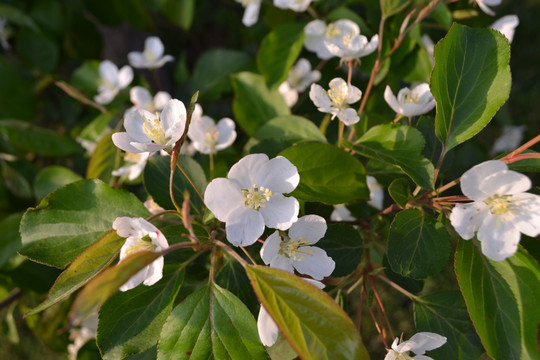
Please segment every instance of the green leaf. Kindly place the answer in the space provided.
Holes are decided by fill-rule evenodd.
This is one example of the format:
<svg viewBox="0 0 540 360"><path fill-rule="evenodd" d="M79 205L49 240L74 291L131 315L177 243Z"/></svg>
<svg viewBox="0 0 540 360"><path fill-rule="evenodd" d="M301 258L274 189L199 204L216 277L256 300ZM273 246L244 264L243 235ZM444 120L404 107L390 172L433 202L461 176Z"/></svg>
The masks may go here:
<svg viewBox="0 0 540 360"><path fill-rule="evenodd" d="M300 175L300 185L290 194L300 200L323 202L327 204L340 204L356 199L369 199L369 192L366 185L365 170L361 162L344 150L328 144L311 143L296 145L285 150L280 154L292 162L297 168Z"/></svg>
<svg viewBox="0 0 540 360"><path fill-rule="evenodd" d="M92 95L97 92L98 84L100 78L99 69L100 62L95 60L91 60L85 62L78 68L74 71L72 75L70 80L70 84L74 87L83 92L87 95Z"/></svg>
<svg viewBox="0 0 540 360"><path fill-rule="evenodd" d="M273 140L278 139L285 142L291 143L295 143L303 141L314 141L326 143L327 141L325 137L317 126L312 122L306 118L294 115L284 115L272 119L260 127L254 135L248 142L246 146L247 151L260 142L267 140Z"/></svg>
<svg viewBox="0 0 540 360"><path fill-rule="evenodd" d="M41 31L39 29L31 17L14 7L4 4L0 4L0 16L5 18L9 21L23 27L26 27L37 32Z"/></svg>
<svg viewBox="0 0 540 360"><path fill-rule="evenodd" d="M149 11L145 8L144 0L113 0L109 2L112 7L126 20L135 28L141 30L153 29L155 26L153 19L150 15Z"/></svg>
<svg viewBox="0 0 540 360"><path fill-rule="evenodd" d="M15 118L29 120L35 116L36 112L36 97L33 89L33 85L25 78L21 74L19 70L12 65L2 56L0 59L0 77L3 81L0 81L0 118Z"/></svg>
<svg viewBox="0 0 540 360"><path fill-rule="evenodd" d="M426 143L422 135L417 129L403 125L399 126L391 125L379 125L371 128L353 145L353 149L358 153L364 156L381 161L389 165L397 167L406 174L418 185L428 189L433 189L434 167L432 163L420 154Z"/></svg>
<svg viewBox="0 0 540 360"><path fill-rule="evenodd" d="M260 266L247 265L246 270L259 300L271 316L285 337L301 358L308 359L369 359L368 354L353 323L347 315L328 294L294 275L281 270Z"/></svg>
<svg viewBox="0 0 540 360"><path fill-rule="evenodd" d="M484 351L474 327L471 321L463 298L458 291L446 291L420 297L414 304L415 320L417 331L425 331L437 333L446 337L447 341L444 345L438 349L430 351L429 355L435 359L442 360L469 359L480 359Z"/></svg>
<svg viewBox="0 0 540 360"><path fill-rule="evenodd" d="M27 28L22 28L17 31L16 38L16 50L20 53L22 58L34 68L40 71L48 73L52 72L58 64L60 51L57 43L41 32L37 32Z"/></svg>
<svg viewBox="0 0 540 360"><path fill-rule="evenodd" d="M122 190L112 188L98 180L82 180L67 185L46 196L40 203L38 207L27 210L22 219L20 230L23 247L20 253L33 260L56 267L64 267L72 261L85 249L103 236L110 230L115 219L120 216L143 217L149 216L149 212L133 194Z"/></svg>
<svg viewBox="0 0 540 360"><path fill-rule="evenodd" d="M24 152L31 153L42 156L56 157L82 153L82 149L76 141L66 136L61 135L54 131L36 126L22 121L14 120L0 120L0 135L5 136L14 147Z"/></svg>
<svg viewBox="0 0 540 360"><path fill-rule="evenodd" d="M26 179L23 174L18 171L5 162L0 162L0 177L5 187L12 193L16 196L21 198L28 199L33 198L33 194L32 189L29 183Z"/></svg>
<svg viewBox="0 0 540 360"><path fill-rule="evenodd" d="M232 83L235 95L233 102L233 110L236 121L248 135L252 136L257 132L258 128L268 121L280 115L290 115L290 109L286 104L282 96L277 89L269 89L266 84L264 78L260 75L248 72L241 72L232 76Z"/></svg>
<svg viewBox="0 0 540 360"><path fill-rule="evenodd" d="M287 79L289 70L294 64L302 49L305 35L303 29L305 24L299 23L285 23L277 26L263 38L257 57L257 64L260 71L264 77L266 82L270 88L276 88Z"/></svg>
<svg viewBox="0 0 540 360"><path fill-rule="evenodd" d="M519 172L540 172L540 158L527 158L508 164L509 169ZM537 154L539 153L531 150L526 150L521 154Z"/></svg>
<svg viewBox="0 0 540 360"><path fill-rule="evenodd" d="M537 262L521 248L516 254L504 261L493 261L482 255L474 242L459 240L457 248L455 262L455 269L459 285L467 306L472 321L488 354L495 359L538 359L538 352L536 336L537 332L537 326L540 322L540 309L536 301L540 296L540 268Z"/></svg>
<svg viewBox="0 0 540 360"><path fill-rule="evenodd" d="M173 307L174 301L183 282L184 272L177 270L168 274L164 274L163 278L151 287L141 285L127 292L118 292L109 299L100 309L97 342L104 359L120 359L132 354L140 353L156 345L159 339L162 328Z"/></svg>
<svg viewBox="0 0 540 360"><path fill-rule="evenodd" d="M120 151L114 144L112 140L112 135L115 131L112 131L103 136L97 144L95 149L90 158L87 168L86 178L91 179L99 179L110 184L113 178L112 171L116 170L120 165L119 156L120 158Z"/></svg>
<svg viewBox="0 0 540 360"><path fill-rule="evenodd" d="M259 307L259 303L251 287L250 281L247 277L244 269L238 261L226 253L224 253L222 259L223 264L215 276L215 283L231 292L241 300L249 309L253 311Z"/></svg>
<svg viewBox="0 0 540 360"><path fill-rule="evenodd" d="M390 227L388 239L387 254L389 263L393 271L403 276L411 277L417 279L424 279L441 271L447 264L451 255L451 244L450 237L443 224L431 216L418 209L408 209L400 212L396 215Z"/></svg>
<svg viewBox="0 0 540 360"><path fill-rule="evenodd" d="M195 65L191 82L191 92L199 91L199 99L204 100L217 100L225 93L231 91L231 74L241 71L246 70L251 67L252 59L247 53L228 49L217 48L209 50L201 55L198 59Z"/></svg>
<svg viewBox="0 0 540 360"><path fill-rule="evenodd" d="M242 302L231 293L215 284L202 287L190 295L172 311L162 331L158 349L158 360L171 359L269 359L260 341L255 321L252 315Z"/></svg>
<svg viewBox="0 0 540 360"><path fill-rule="evenodd" d="M139 251L125 258L122 262L115 266L108 268L90 281L79 293L72 305L69 316L70 320L70 324L77 324L87 318L98 310L118 289L122 285L146 266L150 264L157 259L161 254L154 252Z"/></svg>
<svg viewBox="0 0 540 360"><path fill-rule="evenodd" d="M15 213L7 216L3 218L0 222L0 232L2 235L0 238L0 269L9 264L12 259L17 256L17 252L21 247L21 240L20 235L18 230L19 226L22 216L23 215L19 213Z"/></svg>
<svg viewBox="0 0 540 360"><path fill-rule="evenodd" d="M360 264L363 252L364 243L359 231L350 225L344 224L332 224L328 226L325 236L316 245L325 250L330 257L336 262L336 267L330 276L337 277L345 276L353 272Z"/></svg>
<svg viewBox="0 0 540 360"><path fill-rule="evenodd" d="M109 114L101 114L95 118L78 134L77 138L86 140L92 142L97 142L106 129L113 118L113 116Z"/></svg>
<svg viewBox="0 0 540 360"><path fill-rule="evenodd" d="M412 195L411 196L409 181L403 178L397 178L389 185L388 190L390 196L398 205L404 209Z"/></svg>
<svg viewBox="0 0 540 360"><path fill-rule="evenodd" d="M408 5L410 1L411 0L381 0L380 2L382 14L384 18L387 18L398 13L403 11Z"/></svg>
<svg viewBox="0 0 540 360"><path fill-rule="evenodd" d="M65 299L77 290L83 286L94 277L105 267L111 263L117 255L120 249L125 242L125 238L118 237L115 231L111 231L98 241L82 252L58 278L50 290L45 300L26 314L26 316L35 314Z"/></svg>
<svg viewBox="0 0 540 360"><path fill-rule="evenodd" d="M185 189L189 192L191 208L201 215L204 204L199 194L203 195L207 185L206 177L203 169L195 160L185 155L179 155L178 162L193 181L197 189L197 191L177 167L175 169L173 183L173 191L175 199L178 204L182 204L183 200L183 196ZM147 191L159 205L166 209L175 209L170 197L169 190L170 166L170 157L154 156L148 162L144 171L144 185Z"/></svg>
<svg viewBox="0 0 540 360"><path fill-rule="evenodd" d="M161 12L170 20L185 30L189 30L193 22L195 10L195 0L161 0Z"/></svg>
<svg viewBox="0 0 540 360"><path fill-rule="evenodd" d="M434 51L435 61L430 87L437 103L436 124L436 133L447 151L472 137L485 127L508 98L511 86L511 77L509 65L510 47L508 40L499 32L491 29L471 28L454 23L445 38L437 44Z"/></svg>
<svg viewBox="0 0 540 360"><path fill-rule="evenodd" d="M68 168L62 166L54 165L43 168L36 176L34 180L34 192L37 199L40 200L51 192L65 185L82 179L81 176L75 173Z"/></svg>

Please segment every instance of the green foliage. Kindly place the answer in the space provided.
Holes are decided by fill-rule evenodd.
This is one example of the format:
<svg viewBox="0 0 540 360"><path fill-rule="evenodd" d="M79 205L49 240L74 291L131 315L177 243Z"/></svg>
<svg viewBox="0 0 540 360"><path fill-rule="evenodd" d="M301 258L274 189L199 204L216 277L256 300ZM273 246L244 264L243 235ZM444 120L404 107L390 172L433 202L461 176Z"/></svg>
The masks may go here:
<svg viewBox="0 0 540 360"><path fill-rule="evenodd" d="M320 248L325 249L327 253L336 263L336 267L332 273L333 276L337 277L346 276L355 270L358 266L360 264L363 252L364 244L363 240L359 231L350 225L342 224L332 224L334 225L329 225L325 235L317 244Z"/></svg>
<svg viewBox="0 0 540 360"><path fill-rule="evenodd" d="M331 145L314 143L309 143L291 147L285 150L280 154L292 162L297 168L300 175L300 183L291 195L301 200L322 202L328 204L338 204L356 199L368 199L367 186L365 182L365 169L359 161L345 151Z"/></svg>
<svg viewBox="0 0 540 360"><path fill-rule="evenodd" d="M473 241L459 241L456 253L455 266L456 275L472 321L481 340L488 354L494 358L507 358L534 359L538 357L538 351L536 339L537 326L540 321L540 310L535 301L540 295L540 268L537 262L524 251L520 250L513 256L506 260L497 262L481 256Z"/></svg>
<svg viewBox="0 0 540 360"><path fill-rule="evenodd" d="M40 200L53 191L65 185L82 179L80 176L68 168L60 166L49 166L40 171L36 176L33 187L36 198Z"/></svg>
<svg viewBox="0 0 540 360"><path fill-rule="evenodd" d="M293 275L281 270L258 266L248 266L246 270L255 291L261 303L272 317L283 334L301 358L356 359L368 359L369 357L363 344L352 322L339 306L324 292ZM336 333L340 334L341 341L337 342L333 339Z"/></svg>
<svg viewBox="0 0 540 360"><path fill-rule="evenodd" d="M422 135L417 129L407 126L379 125L371 128L353 144L353 149L364 156L378 160L390 165L398 168L407 175L418 185L429 189L433 189L434 168L433 164L419 153L424 147L425 141Z"/></svg>
<svg viewBox="0 0 540 360"><path fill-rule="evenodd" d="M21 254L35 261L58 267L64 267L74 260L82 251L102 237L112 228L112 224L118 216L148 216L148 211L134 195L125 191L111 188L98 180L81 180L63 187L45 197L36 208L28 210L23 217L20 228L22 243Z"/></svg>
<svg viewBox="0 0 540 360"><path fill-rule="evenodd" d="M431 90L437 102L437 113L435 122L437 136L444 145L445 151L449 150L472 137L485 127L508 98L511 86L511 78L509 65L510 51L508 40L500 33L494 30L469 28L458 24L454 24L443 41L436 46L434 51L435 63L431 83Z"/></svg>

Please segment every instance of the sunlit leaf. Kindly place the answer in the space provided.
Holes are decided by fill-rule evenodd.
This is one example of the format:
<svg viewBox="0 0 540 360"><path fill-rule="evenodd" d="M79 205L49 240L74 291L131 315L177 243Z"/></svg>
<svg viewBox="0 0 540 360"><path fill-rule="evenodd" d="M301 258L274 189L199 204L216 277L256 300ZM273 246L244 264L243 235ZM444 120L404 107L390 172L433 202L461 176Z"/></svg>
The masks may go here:
<svg viewBox="0 0 540 360"><path fill-rule="evenodd" d="M258 298L277 324L282 333L301 358L308 359L370 359L353 323L344 311L323 291L292 274L280 270L267 267L248 265L246 269Z"/></svg>
<svg viewBox="0 0 540 360"><path fill-rule="evenodd" d="M61 166L49 166L42 169L36 176L34 180L34 192L37 199L40 200L48 194L62 186L82 179L80 175L77 174L68 168Z"/></svg>

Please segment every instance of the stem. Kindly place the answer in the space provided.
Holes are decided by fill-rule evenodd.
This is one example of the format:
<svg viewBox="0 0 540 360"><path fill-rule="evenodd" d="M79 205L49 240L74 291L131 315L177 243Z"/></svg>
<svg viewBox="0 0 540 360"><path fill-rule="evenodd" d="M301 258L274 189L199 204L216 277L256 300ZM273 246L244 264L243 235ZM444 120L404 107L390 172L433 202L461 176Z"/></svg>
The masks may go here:
<svg viewBox="0 0 540 360"><path fill-rule="evenodd" d="M159 90L163 89L159 76L157 69L153 69L151 70L156 86L157 90Z"/></svg>
<svg viewBox="0 0 540 360"><path fill-rule="evenodd" d="M505 159L505 163L509 164L526 159L532 158L536 158L540 159L540 154L536 153L529 153L525 154L520 154L506 160Z"/></svg>
<svg viewBox="0 0 540 360"><path fill-rule="evenodd" d="M210 179L212 180L214 176L213 177L214 171L214 158L212 153L210 153L209 156L209 171Z"/></svg>
<svg viewBox="0 0 540 360"><path fill-rule="evenodd" d="M197 187L195 185L193 181L190 177L181 166L178 162L176 165L192 186L197 194L204 203L204 198Z"/></svg>
<svg viewBox="0 0 540 360"><path fill-rule="evenodd" d="M326 114L323 119L319 128L322 134L325 135L328 127L332 119L330 114Z"/></svg>
<svg viewBox="0 0 540 360"><path fill-rule="evenodd" d="M381 280L382 280L412 300L419 302L422 302L420 298L409 292L400 286L383 276L379 274L374 275Z"/></svg>
<svg viewBox="0 0 540 360"><path fill-rule="evenodd" d="M215 264L216 250L216 246L214 246L213 248L212 246L211 261L209 273L209 283L213 283L214 279Z"/></svg>
<svg viewBox="0 0 540 360"><path fill-rule="evenodd" d="M174 214L178 215L178 211L172 210L165 210L163 211L162 211L153 215L148 218L147 217L147 221L150 221L158 217L168 214Z"/></svg>
<svg viewBox="0 0 540 360"><path fill-rule="evenodd" d="M240 246L240 248L246 255L254 265L258 265L257 264L247 251L245 248L246 247Z"/></svg>
<svg viewBox="0 0 540 360"><path fill-rule="evenodd" d="M349 86L351 85L353 65L353 61L351 60L347 62L348 67L348 71L347 84Z"/></svg>
<svg viewBox="0 0 540 360"><path fill-rule="evenodd" d="M226 244L218 240L216 240L215 244L223 249L237 260L244 268L248 265L246 261Z"/></svg>
<svg viewBox="0 0 540 360"><path fill-rule="evenodd" d="M174 196L174 169L174 165L173 160L175 160L175 156L171 156L171 167L169 183L169 194L172 202L176 209L178 213L182 213L182 209L180 205L176 202L176 200Z"/></svg>
<svg viewBox="0 0 540 360"><path fill-rule="evenodd" d="M384 308L384 306L379 295L372 277L368 277L375 296L378 306L383 317L386 323L387 328L389 329L392 340L394 338L394 334L391 327L389 319Z"/></svg>
<svg viewBox="0 0 540 360"><path fill-rule="evenodd" d="M517 160L509 162L506 160L510 160L525 150L529 148L540 141L540 134L535 137L524 144L517 149L512 152L501 159L499 160L509 163L517 161Z"/></svg>
<svg viewBox="0 0 540 360"><path fill-rule="evenodd" d="M184 198L184 200L182 208L182 219L184 226L188 230L190 235L190 239L193 243L197 244L200 242L195 233L194 232L190 219L189 210L190 204L189 199L190 199L188 191L185 191Z"/></svg>
<svg viewBox="0 0 540 360"><path fill-rule="evenodd" d="M339 126L338 143L338 147L340 147L341 149L343 142L343 137L345 124L340 120L339 122Z"/></svg>

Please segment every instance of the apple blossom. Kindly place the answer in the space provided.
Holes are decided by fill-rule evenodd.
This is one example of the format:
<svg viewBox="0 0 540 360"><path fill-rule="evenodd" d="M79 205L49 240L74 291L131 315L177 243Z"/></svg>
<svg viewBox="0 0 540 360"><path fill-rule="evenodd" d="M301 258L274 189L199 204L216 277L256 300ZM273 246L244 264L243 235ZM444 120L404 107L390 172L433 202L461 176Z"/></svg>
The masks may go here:
<svg viewBox="0 0 540 360"><path fill-rule="evenodd" d="M282 96L286 103L288 107L291 107L296 104L297 101L299 96L298 91L291 87L291 86L288 81L284 81L286 82L281 83L279 87L278 86L278 91Z"/></svg>
<svg viewBox="0 0 540 360"><path fill-rule="evenodd" d="M336 27L332 24L326 25L324 21L320 20L313 20L304 27L304 31L305 35L304 45L308 50L316 53L317 57L324 60L327 60L335 56L327 50L327 48L324 42L325 38L335 36L336 34Z"/></svg>
<svg viewBox="0 0 540 360"><path fill-rule="evenodd" d="M233 120L229 118L223 118L216 124L214 120L207 116L202 116L196 121L192 120L188 132L188 136L191 140L193 145L196 150L204 154L213 154L230 146L236 138L235 124Z"/></svg>
<svg viewBox="0 0 540 360"><path fill-rule="evenodd" d="M144 49L142 53L135 51L128 53L128 60L131 65L135 68L139 68L156 69L162 67L165 63L175 60L171 55L163 55L164 51L164 47L162 41L157 37L153 36L146 39Z"/></svg>
<svg viewBox="0 0 540 360"><path fill-rule="evenodd" d="M227 238L234 246L245 246L253 244L263 233L265 226L282 230L286 230L298 219L299 205L298 201L292 197L285 197L282 193L288 193L294 190L299 182L299 175L295 166L288 160L281 156L271 159L265 154L251 154L244 157L231 167L227 178L216 178L207 186L204 196L205 205L213 212L217 219L226 223Z"/></svg>
<svg viewBox="0 0 540 360"><path fill-rule="evenodd" d="M425 83L419 83L410 88L405 87L400 90L396 99L391 89L387 84L384 94L384 98L388 105L398 114L406 117L410 117L424 114L432 110L435 106L435 100L429 88L429 84Z"/></svg>
<svg viewBox="0 0 540 360"><path fill-rule="evenodd" d="M121 90L127 87L133 79L133 71L131 67L127 65L124 66L119 70L117 66L109 60L102 61L99 66L100 79L98 81L98 94L93 99L98 103L104 105L110 103L118 93Z"/></svg>
<svg viewBox="0 0 540 360"><path fill-rule="evenodd" d="M502 33L508 39L511 44L513 39L515 29L519 24L519 19L517 15L508 15L502 17L494 22L490 27L491 28L496 30Z"/></svg>
<svg viewBox="0 0 540 360"><path fill-rule="evenodd" d="M342 78L333 78L329 84L329 90L325 91L319 84L312 84L309 95L311 99L317 107L319 111L332 114L332 120L336 117L348 126L355 124L360 120L356 110L347 106L360 100L362 93L357 87L346 83Z"/></svg>
<svg viewBox="0 0 540 360"><path fill-rule="evenodd" d="M366 178L367 185L370 192L370 200L366 202L373 207L379 210L383 209L384 194L384 190L380 184L377 181L375 177L367 175Z"/></svg>
<svg viewBox="0 0 540 360"><path fill-rule="evenodd" d="M280 235L278 231L275 232L266 239L261 249L260 254L264 263L274 268L278 268L292 273L296 269L300 273L310 276L317 280L321 280L325 277L330 275L335 267L335 261L325 253L327 252L317 247L312 246L324 237L327 228L326 221L321 217L317 215L307 215L298 219L290 228L287 235Z"/></svg>
<svg viewBox="0 0 540 360"><path fill-rule="evenodd" d="M517 149L521 143L523 138L523 134L526 129L526 125L512 126L514 125L503 126L503 131L500 137L496 139L490 151L491 156L505 152L511 151Z"/></svg>
<svg viewBox="0 0 540 360"><path fill-rule="evenodd" d="M374 35L369 42L366 36L360 34L360 28L354 21L343 19L333 23L334 29L332 30L335 35L331 37L327 37L323 40L326 47L331 54L338 57L343 61L348 61L357 60L374 52L377 48L379 40L378 35Z"/></svg>
<svg viewBox="0 0 540 360"><path fill-rule="evenodd" d="M427 34L423 34L421 38L422 45L423 45L427 53L432 66L433 66L435 62L434 57L434 49L435 45L432 39Z"/></svg>
<svg viewBox="0 0 540 360"><path fill-rule="evenodd" d="M137 178L141 174L144 169L149 158L153 154L144 152L142 153L136 153L126 152L124 156L125 165L117 169L112 171L112 176L118 176L127 175L129 180L133 180Z"/></svg>
<svg viewBox="0 0 540 360"><path fill-rule="evenodd" d="M283 9L290 9L296 12L302 12L306 10L309 6L312 1L313 0L274 0L273 2L276 7Z"/></svg>
<svg viewBox="0 0 540 360"><path fill-rule="evenodd" d="M399 338L396 337L385 357L384 360L403 360L407 359L422 360L433 360L432 358L424 355L426 351L429 351L440 347L446 343L447 338L438 334L430 332L419 332L411 337L409 340L401 342L401 344L398 344ZM416 356L412 357L408 354L411 350Z"/></svg>
<svg viewBox="0 0 540 360"><path fill-rule="evenodd" d="M278 87L278 91L281 93L289 107L295 104L298 98L299 92L304 92L308 86L320 79L321 73L317 70L312 71L310 62L304 58L300 58L294 66L289 71L287 80Z"/></svg>
<svg viewBox="0 0 540 360"><path fill-rule="evenodd" d="M148 111L141 109L135 111L127 112L124 119L124 126L127 132L120 132L112 135L112 140L116 146L125 151L134 153L151 152L162 150L170 150L182 135L185 127L186 119L186 110L184 104L180 101L176 99L171 99L167 104L160 114L153 114Z"/></svg>
<svg viewBox="0 0 540 360"><path fill-rule="evenodd" d="M249 27L253 25L257 22L259 15L262 0L235 0L237 3L241 3L244 8L245 8L242 20L242 22L245 26Z"/></svg>
<svg viewBox="0 0 540 360"><path fill-rule="evenodd" d="M498 160L490 160L475 166L464 173L461 178L461 188L463 193L474 202L463 204L456 204L450 215L451 224L459 235L464 239L469 240L476 234L481 246L483 254L495 261L503 260L515 254L522 233L535 238L540 232L540 196L524 192L531 188L531 182L529 178L522 174L508 169L507 165L503 162Z"/></svg>
<svg viewBox="0 0 540 360"><path fill-rule="evenodd" d="M134 105L133 109L140 108L148 111L152 113L163 110L163 109L171 98L170 94L164 91L158 91L153 98L150 93L146 88L139 86L135 86L130 89L130 100Z"/></svg>
<svg viewBox="0 0 540 360"><path fill-rule="evenodd" d="M126 243L121 247L119 261L120 263L128 256L137 252L144 251L148 251L159 252L169 247L166 237L156 227L144 219L135 217L117 217L113 223L113 228L119 236L126 238ZM142 269L118 289L121 291L126 291L134 288L142 283L145 285L150 286L154 284L162 278L162 273L164 261L162 256Z"/></svg>
<svg viewBox="0 0 540 360"><path fill-rule="evenodd" d="M69 356L69 360L76 360L79 350L83 347L85 343L92 339L95 339L97 335L98 319L98 313L96 312L89 317L81 323L79 327L70 329L70 333L69 338L73 343L68 344L67 348Z"/></svg>
<svg viewBox="0 0 540 360"><path fill-rule="evenodd" d="M257 325L259 336L263 345L268 346L272 346L276 342L279 332L279 330L276 324L270 315L265 308L261 305L257 321ZM319 281L307 278L300 278L303 280L315 286L320 289L324 289L325 285Z"/></svg>
<svg viewBox="0 0 540 360"><path fill-rule="evenodd" d="M344 204L339 204L341 205L336 205L329 218L333 221L340 222L354 221L357 219L356 218L352 216L351 212L348 209Z"/></svg>
<svg viewBox="0 0 540 360"><path fill-rule="evenodd" d="M502 0L474 0L483 12L489 15L494 16L495 14L492 9L487 6L496 6L501 4Z"/></svg>

